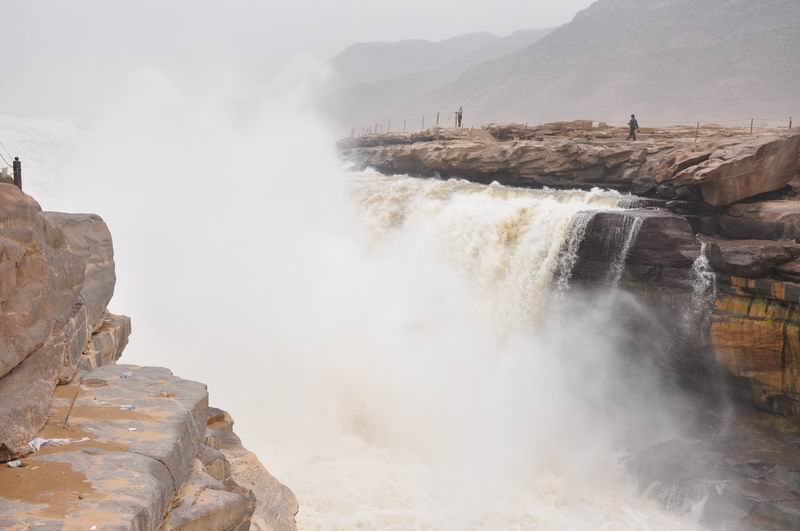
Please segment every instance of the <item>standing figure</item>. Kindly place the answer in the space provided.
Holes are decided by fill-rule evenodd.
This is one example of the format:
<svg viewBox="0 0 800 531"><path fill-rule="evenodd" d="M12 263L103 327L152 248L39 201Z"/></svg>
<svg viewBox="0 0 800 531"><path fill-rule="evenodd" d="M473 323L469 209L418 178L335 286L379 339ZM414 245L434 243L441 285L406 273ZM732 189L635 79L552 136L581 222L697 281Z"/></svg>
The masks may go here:
<svg viewBox="0 0 800 531"><path fill-rule="evenodd" d="M636 141L636 133L639 132L639 125L637 120L634 114L632 114L631 119L628 124L630 129L628 140Z"/></svg>
<svg viewBox="0 0 800 531"><path fill-rule="evenodd" d="M456 114L456 124L457 128L461 128L462 126L463 112L463 107L460 106L458 110L455 114Z"/></svg>

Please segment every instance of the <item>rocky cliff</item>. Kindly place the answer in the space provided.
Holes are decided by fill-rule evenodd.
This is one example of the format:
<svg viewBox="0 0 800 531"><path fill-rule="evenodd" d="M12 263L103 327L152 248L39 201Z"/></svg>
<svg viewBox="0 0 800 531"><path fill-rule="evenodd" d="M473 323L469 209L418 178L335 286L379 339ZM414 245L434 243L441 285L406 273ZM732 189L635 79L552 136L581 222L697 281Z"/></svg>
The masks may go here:
<svg viewBox="0 0 800 531"><path fill-rule="evenodd" d="M131 319L110 313L107 307L114 293L115 279L112 239L106 224L98 216L44 212L36 202L12 184L0 183L0 463L0 508L0 528L45 529L293 529L297 503L292 493L268 474L255 455L245 450L232 430L233 420L225 413L209 407L206 386L175 377L169 370L116 364L131 335Z"/></svg>
<svg viewBox="0 0 800 531"><path fill-rule="evenodd" d="M718 127L643 129L639 141L629 143L626 130L587 120L528 127L523 124L490 124L478 130L435 129L413 134L383 134L343 140L338 144L344 156L360 167L372 167L382 172L444 178L457 177L484 183L495 181L512 186L567 188L612 188L628 194L619 203L628 210L595 213L588 223L573 274L574 281L595 287L609 281L622 244L621 233L633 234L623 266L614 280L654 302L654 311L663 308L665 322L676 321L675 315L692 315L698 297L714 304L709 321L695 326L703 337L693 339L686 355L704 366L709 362L727 371L743 396L772 411L800 418L800 251L795 239L800 235L800 200L793 188L800 173L800 130L751 131ZM701 279L697 268L703 248L716 277Z"/></svg>
<svg viewBox="0 0 800 531"><path fill-rule="evenodd" d="M495 181L514 186L568 188L611 188L623 192L617 209L581 213L574 223L581 224L583 234L568 284L599 296L599 304L625 327L631 370L654 366L671 390L677 384L685 399L663 401L685 423L680 435L655 445L632 449L628 469L638 480L642 494L662 503L666 509L685 514L709 529L800 529L800 469L797 464L800 424L800 282L800 198L795 191L800 175L800 130L750 133L749 129L644 129L638 142L627 142L627 131L587 121L529 126L522 124L491 124L479 130L434 129L407 135L388 134L341 140L339 147L344 156L358 167L370 166L382 172L437 178L457 177L484 183Z"/></svg>

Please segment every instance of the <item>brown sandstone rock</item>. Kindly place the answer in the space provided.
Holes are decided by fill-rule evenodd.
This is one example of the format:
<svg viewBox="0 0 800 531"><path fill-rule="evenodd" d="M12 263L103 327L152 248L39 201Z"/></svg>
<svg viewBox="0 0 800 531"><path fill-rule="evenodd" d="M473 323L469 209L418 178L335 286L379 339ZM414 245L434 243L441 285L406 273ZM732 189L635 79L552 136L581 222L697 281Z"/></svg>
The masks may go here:
<svg viewBox="0 0 800 531"><path fill-rule="evenodd" d="M113 292L114 269L110 235L102 220L95 216L77 216L43 213L37 203L12 185L0 184L0 304L3 310L0 316L0 461L6 460L24 449L25 445L44 424L52 393L57 382L65 383L71 380L95 328L102 324L105 307ZM109 357L114 360L124 347L130 328L127 318L122 318L113 341L104 340L108 332L97 334L96 340L114 353Z"/></svg>
<svg viewBox="0 0 800 531"><path fill-rule="evenodd" d="M745 239L750 238L770 240L800 240L800 200L779 200L777 201L765 201L749 203L739 203L731 206L719 217L718 224L723 235L730 238L738 238Z"/></svg>
<svg viewBox="0 0 800 531"><path fill-rule="evenodd" d="M782 403L781 412L800 416L800 402L793 398L800 386L800 309L795 303L723 293L716 299L711 328L712 346L716 360L736 376L747 378L753 382L753 401L772 408L776 396L784 395L786 399Z"/></svg>
<svg viewBox="0 0 800 531"><path fill-rule="evenodd" d="M208 427L205 444L220 451L230 463L231 478L244 488L249 489L254 493L257 501L250 529L257 531L296 531L295 517L299 509L297 498L289 488L282 484L269 473L255 454L244 448L239 438L233 431L233 418L226 412L213 407L209 408Z"/></svg>
<svg viewBox="0 0 800 531"><path fill-rule="evenodd" d="M726 240L714 238L706 238L707 248L707 255L714 269L721 272L737 276L755 278L769 275L779 266L800 256L800 245L793 242L778 242L766 240Z"/></svg>
<svg viewBox="0 0 800 531"><path fill-rule="evenodd" d="M47 212L43 215L51 225L60 228L64 235L64 241L66 249L81 258L85 266L85 279L80 292L81 300L87 309L89 321L92 325L93 330L100 325L107 306L113 295L116 278L114 266L112 237L108 228L100 217L92 214L71 214Z"/></svg>
<svg viewBox="0 0 800 531"><path fill-rule="evenodd" d="M779 135L753 138L728 146L722 146L710 154L708 159L696 165L688 167L676 175L676 181L701 186L704 200L711 205L718 206L728 205L747 198L785 187L793 180L798 170L798 158L800 154L800 133L790 133Z"/></svg>
<svg viewBox="0 0 800 531"><path fill-rule="evenodd" d="M79 258L68 252L63 245L63 235L57 227L50 226L44 218L38 204L13 185L0 184L0 273L3 286L0 290L3 311L0 317L0 377L6 374L29 355L43 345L54 329L64 325L71 317L83 279L83 268Z"/></svg>

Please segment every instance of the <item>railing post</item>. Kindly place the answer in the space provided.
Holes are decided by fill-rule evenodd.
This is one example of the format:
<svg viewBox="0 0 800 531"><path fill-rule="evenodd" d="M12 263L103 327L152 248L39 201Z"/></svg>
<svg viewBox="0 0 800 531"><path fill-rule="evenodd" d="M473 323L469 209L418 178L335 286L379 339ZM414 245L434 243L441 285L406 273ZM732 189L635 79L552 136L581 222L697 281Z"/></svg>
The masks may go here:
<svg viewBox="0 0 800 531"><path fill-rule="evenodd" d="M438 127L439 123L440 111L439 113L437 110L436 119L436 124Z"/></svg>
<svg viewBox="0 0 800 531"><path fill-rule="evenodd" d="M790 116L789 121L789 127L787 128L792 129L793 123L793 117Z"/></svg>
<svg viewBox="0 0 800 531"><path fill-rule="evenodd" d="M13 166L14 184L20 189L22 189L22 175L21 162L18 157L14 157Z"/></svg>
<svg viewBox="0 0 800 531"><path fill-rule="evenodd" d="M754 118L751 118L750 131L750 135L752 135L753 134Z"/></svg>
<svg viewBox="0 0 800 531"><path fill-rule="evenodd" d="M695 144L697 144L699 135L700 122L698 120L697 124L695 142Z"/></svg>
<svg viewBox="0 0 800 531"><path fill-rule="evenodd" d="M403 133L407 132L406 131L406 124L407 120L405 119L404 118Z"/></svg>

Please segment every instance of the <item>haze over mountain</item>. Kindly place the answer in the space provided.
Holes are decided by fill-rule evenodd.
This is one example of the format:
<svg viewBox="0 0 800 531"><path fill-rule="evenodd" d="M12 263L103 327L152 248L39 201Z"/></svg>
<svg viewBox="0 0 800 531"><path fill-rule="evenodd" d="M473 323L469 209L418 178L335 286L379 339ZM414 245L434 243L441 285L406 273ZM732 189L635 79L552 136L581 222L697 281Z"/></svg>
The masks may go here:
<svg viewBox="0 0 800 531"><path fill-rule="evenodd" d="M484 62L503 57L527 47L549 33L550 29L518 31L506 37L499 37L489 33L475 33L462 35L441 41L408 40L392 43L377 42L356 44L348 48L331 60L330 64L333 74L330 86L334 89L326 97L328 112L342 123L369 121L391 108L421 97L435 87L441 87L455 80L468 69Z"/></svg>
<svg viewBox="0 0 800 531"><path fill-rule="evenodd" d="M332 117L342 126L354 127L366 121L411 118L464 106L466 125L492 121L511 120L536 122L582 118L621 122L634 111L646 122L740 121L771 118L771 126L786 122L790 115L800 116L800 28L800 2L793 0L599 0L569 22L523 48L467 66L457 78L442 83L441 75L419 73L398 83L382 77L334 95L328 102ZM420 71L430 68L430 60L419 60ZM388 57L382 69L389 71Z"/></svg>

